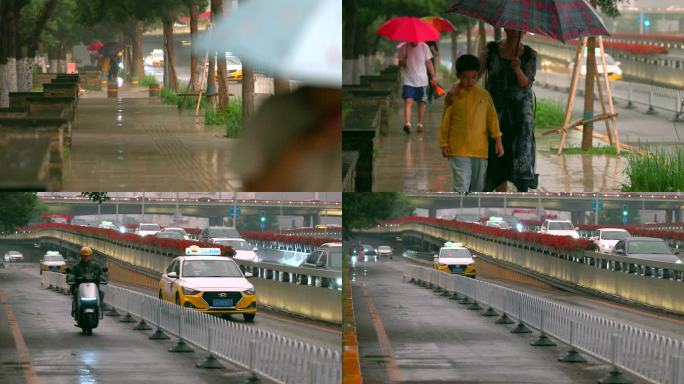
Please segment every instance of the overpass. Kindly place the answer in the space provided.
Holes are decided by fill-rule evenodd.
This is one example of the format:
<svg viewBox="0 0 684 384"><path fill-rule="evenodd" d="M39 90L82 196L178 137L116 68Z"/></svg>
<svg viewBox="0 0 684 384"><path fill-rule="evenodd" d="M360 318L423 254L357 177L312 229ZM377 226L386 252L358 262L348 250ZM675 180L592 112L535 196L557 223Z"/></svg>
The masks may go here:
<svg viewBox="0 0 684 384"><path fill-rule="evenodd" d="M40 196L49 208L51 213L70 214L74 216L95 215L99 213L103 215L128 214L150 214L175 215L179 213L184 216L202 217L209 218L212 225L218 225L223 223L223 218L228 217L228 211L233 208L233 199L193 198L168 198L114 197L100 205L86 198L79 196ZM276 216L281 214L287 216L300 216L305 218L305 222L312 226L320 223L321 216L342 217L342 202L279 200L238 199L237 204L241 215L260 215L262 211L268 216Z"/></svg>
<svg viewBox="0 0 684 384"><path fill-rule="evenodd" d="M487 208L520 209L536 210L536 217L541 217L546 209L571 213L573 223L580 224L593 212L597 202L599 207L604 213L621 211L626 206L629 212L633 213L643 210L665 211L666 215L665 220L671 222L677 222L682 221L684 206L684 195L678 194L648 193L597 193L476 193L465 195L446 193L407 193L406 196L415 207L428 210L429 217L437 218L437 210L450 209L477 209L480 213Z"/></svg>

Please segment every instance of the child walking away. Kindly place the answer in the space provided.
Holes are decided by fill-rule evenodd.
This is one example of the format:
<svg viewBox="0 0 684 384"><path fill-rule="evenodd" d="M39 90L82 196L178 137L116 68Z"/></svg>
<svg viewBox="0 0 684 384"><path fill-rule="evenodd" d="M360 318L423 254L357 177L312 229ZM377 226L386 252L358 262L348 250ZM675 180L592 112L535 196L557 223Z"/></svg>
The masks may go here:
<svg viewBox="0 0 684 384"><path fill-rule="evenodd" d="M456 94L449 105L445 100L445 107L439 133L439 139L442 155L448 158L453 172L454 192L479 192L484 190L488 153L489 137L494 139L496 156L501 157L504 153L497 115L490 95L485 89L476 85L480 66L479 59L472 55L461 55L456 62L457 77L459 82L456 88Z"/></svg>

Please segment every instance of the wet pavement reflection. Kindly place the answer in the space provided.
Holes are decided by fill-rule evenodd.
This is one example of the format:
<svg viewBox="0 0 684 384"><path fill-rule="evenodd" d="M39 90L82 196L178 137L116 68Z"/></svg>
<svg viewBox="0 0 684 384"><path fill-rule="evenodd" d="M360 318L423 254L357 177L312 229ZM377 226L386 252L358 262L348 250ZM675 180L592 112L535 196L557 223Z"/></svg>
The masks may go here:
<svg viewBox="0 0 684 384"><path fill-rule="evenodd" d="M116 99L85 97L80 100L74 126L73 143L66 158L64 190L74 190L97 189L115 191L127 190L132 186L146 190L182 190L186 191L211 190L234 190L241 187L241 182L228 167L230 155L238 140L225 138L225 128L221 126L204 126L203 117L196 118L187 110L180 114L175 106L161 104L160 100L131 95L136 97L123 97Z"/></svg>
<svg viewBox="0 0 684 384"><path fill-rule="evenodd" d="M403 121L403 105L396 99L391 110L389 121L389 132L387 136L376 135L376 146L374 166L374 191L395 191L400 190L408 192L451 191L453 186L451 169L447 160L441 156L438 140L438 129L443 107L443 98L427 106L425 121L425 133L416 133L415 128L409 136L402 131ZM617 156L601 155L557 155L548 148L558 146L558 135L542 136L543 130L536 133L537 147L537 173L539 173L539 191L569 192L588 191L617 191L625 181L623 171L626 165L626 159ZM568 139L568 146L579 146L582 132L570 132ZM414 127L417 120L415 106L413 115ZM595 140L594 146L606 144ZM515 188L509 182L509 192Z"/></svg>

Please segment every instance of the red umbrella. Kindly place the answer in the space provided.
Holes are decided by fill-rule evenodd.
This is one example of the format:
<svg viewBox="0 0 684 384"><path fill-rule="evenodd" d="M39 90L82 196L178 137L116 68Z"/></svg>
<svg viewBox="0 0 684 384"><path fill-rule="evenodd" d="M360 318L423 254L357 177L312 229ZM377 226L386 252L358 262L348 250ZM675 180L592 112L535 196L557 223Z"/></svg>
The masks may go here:
<svg viewBox="0 0 684 384"><path fill-rule="evenodd" d="M438 30L430 24L415 17L398 17L387 20L376 32L379 35L387 37L393 40L401 41L414 42L432 41L439 40L440 34Z"/></svg>
<svg viewBox="0 0 684 384"><path fill-rule="evenodd" d="M429 23L436 28L439 32L451 32L456 30L455 26L448 20L444 18L436 16L428 16L420 19Z"/></svg>
<svg viewBox="0 0 684 384"><path fill-rule="evenodd" d="M104 44L100 42L94 42L87 46L87 50L92 51L98 51L102 46L103 48Z"/></svg>

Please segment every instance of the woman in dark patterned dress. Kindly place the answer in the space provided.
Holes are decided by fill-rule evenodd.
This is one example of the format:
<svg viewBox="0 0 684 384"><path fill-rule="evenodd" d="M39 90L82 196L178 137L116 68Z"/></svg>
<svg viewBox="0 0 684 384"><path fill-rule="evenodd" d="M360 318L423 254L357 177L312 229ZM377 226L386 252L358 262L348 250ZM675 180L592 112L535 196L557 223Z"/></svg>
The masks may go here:
<svg viewBox="0 0 684 384"><path fill-rule="evenodd" d="M479 54L482 65L482 71L485 75L485 87L491 95L498 115L504 148L504 157L497 157L493 147L493 141L490 141L489 155L485 185L485 191L491 191L495 189L500 192L506 192L506 182L511 181L519 192L526 192L537 187L537 175L535 175L535 157L536 149L534 133L534 96L532 88L536 72L537 54L533 49L521 43L521 32L506 29L506 38L499 42L489 42L484 51ZM459 90L455 87L448 92L455 95ZM452 95L448 95L446 102L450 101Z"/></svg>

